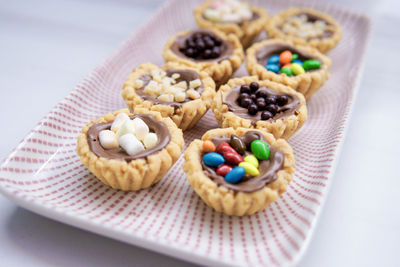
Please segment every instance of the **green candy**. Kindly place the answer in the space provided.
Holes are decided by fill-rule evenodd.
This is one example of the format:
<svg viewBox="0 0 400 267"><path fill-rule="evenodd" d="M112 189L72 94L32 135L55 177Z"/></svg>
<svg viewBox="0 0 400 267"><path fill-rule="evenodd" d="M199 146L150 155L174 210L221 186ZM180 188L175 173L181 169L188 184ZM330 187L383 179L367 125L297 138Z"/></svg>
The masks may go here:
<svg viewBox="0 0 400 267"><path fill-rule="evenodd" d="M304 61L302 67L306 70L308 70L319 69L321 65L321 62L318 60L314 59L311 59Z"/></svg>
<svg viewBox="0 0 400 267"><path fill-rule="evenodd" d="M285 67L281 69L280 72L286 74L288 76L292 76L293 74L293 72L291 68L289 67Z"/></svg>
<svg viewBox="0 0 400 267"><path fill-rule="evenodd" d="M291 66L291 68L294 74L297 75L304 74L305 72L304 68L299 64L297 63L292 63Z"/></svg>
<svg viewBox="0 0 400 267"><path fill-rule="evenodd" d="M299 55L294 53L293 55L292 53L292 57L291 62L292 62L297 59L299 59Z"/></svg>
<svg viewBox="0 0 400 267"><path fill-rule="evenodd" d="M270 153L267 143L261 140L254 140L251 144L251 152L254 154L257 159L262 160L268 160Z"/></svg>

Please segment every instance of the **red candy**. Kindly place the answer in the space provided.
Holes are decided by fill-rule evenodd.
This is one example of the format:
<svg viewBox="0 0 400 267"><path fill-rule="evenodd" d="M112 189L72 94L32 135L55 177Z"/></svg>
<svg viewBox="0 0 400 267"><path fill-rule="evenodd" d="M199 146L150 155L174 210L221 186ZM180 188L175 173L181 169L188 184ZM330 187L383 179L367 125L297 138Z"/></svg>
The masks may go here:
<svg viewBox="0 0 400 267"><path fill-rule="evenodd" d="M226 163L230 164L235 166L239 164L239 163L244 161L243 157L236 152L237 151L233 152L228 151L223 154L223 155L225 159Z"/></svg>
<svg viewBox="0 0 400 267"><path fill-rule="evenodd" d="M232 166L226 164L222 164L217 168L216 173L219 175L225 177L226 174L232 170Z"/></svg>
<svg viewBox="0 0 400 267"><path fill-rule="evenodd" d="M217 148L217 153L222 154L220 155L224 155L224 153L228 151L234 153L238 153L226 142L222 142Z"/></svg>
<svg viewBox="0 0 400 267"><path fill-rule="evenodd" d="M243 157L240 155L239 155L237 151L233 148L226 142L222 142L217 148L217 152L222 155L224 156L226 163L227 163L234 166L238 165L239 163L244 161Z"/></svg>

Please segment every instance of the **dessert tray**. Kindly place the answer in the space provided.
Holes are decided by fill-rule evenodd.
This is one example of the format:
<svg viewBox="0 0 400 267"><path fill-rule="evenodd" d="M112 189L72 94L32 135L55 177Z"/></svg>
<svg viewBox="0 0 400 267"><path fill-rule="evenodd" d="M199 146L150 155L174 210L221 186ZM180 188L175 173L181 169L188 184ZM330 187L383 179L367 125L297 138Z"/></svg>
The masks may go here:
<svg viewBox="0 0 400 267"><path fill-rule="evenodd" d="M198 197L188 183L182 168L183 154L160 182L149 189L136 192L126 192L115 190L101 183L82 165L76 152L76 141L82 127L89 121L100 117L107 113L125 107L121 94L122 86L132 69L145 62L163 65L161 53L166 40L177 32L196 27L192 10L202 2L194 0L187 1L171 0L164 4L153 17L109 56L44 118L37 125L2 163L0 171L0 192L19 205L34 212L61 222L112 238L185 260L206 265L292 265L298 262L308 245L328 191L355 97L370 30L370 22L367 17L328 5L306 1L254 1L255 5L263 6L272 15L290 6L314 8L330 15L339 22L343 30L342 41L327 55L332 59L331 78L308 102L308 119L303 127L288 141L294 150L296 165L293 181L289 184L287 192L263 211L251 216L233 217L215 212ZM219 127L211 110L207 112L194 128L184 133L185 144L184 151L193 139L198 138L209 129ZM243 65L234 76L246 75Z"/></svg>

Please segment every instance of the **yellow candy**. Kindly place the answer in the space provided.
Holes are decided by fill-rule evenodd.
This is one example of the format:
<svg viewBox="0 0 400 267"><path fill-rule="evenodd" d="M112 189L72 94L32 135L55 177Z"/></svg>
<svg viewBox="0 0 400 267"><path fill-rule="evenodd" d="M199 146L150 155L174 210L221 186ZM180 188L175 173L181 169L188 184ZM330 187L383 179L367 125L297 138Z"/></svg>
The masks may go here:
<svg viewBox="0 0 400 267"><path fill-rule="evenodd" d="M258 176L260 173L258 169L254 166L251 164L247 162L242 162L238 164L240 165L239 166L244 168L245 169L245 173L251 176Z"/></svg>
<svg viewBox="0 0 400 267"><path fill-rule="evenodd" d="M249 163L253 165L254 167L258 168L259 164L259 162L257 158L253 155L249 155L245 157L244 160L244 161Z"/></svg>
<svg viewBox="0 0 400 267"><path fill-rule="evenodd" d="M304 74L305 72L305 71L301 65L297 63L292 63L291 67L294 74L297 75Z"/></svg>

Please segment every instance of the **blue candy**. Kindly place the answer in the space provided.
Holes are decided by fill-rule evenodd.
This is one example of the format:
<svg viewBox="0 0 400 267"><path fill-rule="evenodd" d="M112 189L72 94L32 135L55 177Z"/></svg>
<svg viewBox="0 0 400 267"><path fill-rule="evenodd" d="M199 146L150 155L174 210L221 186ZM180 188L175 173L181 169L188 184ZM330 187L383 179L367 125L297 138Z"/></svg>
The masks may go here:
<svg viewBox="0 0 400 267"><path fill-rule="evenodd" d="M278 55L274 55L272 56L268 59L267 64L278 64L280 60L280 56Z"/></svg>
<svg viewBox="0 0 400 267"><path fill-rule="evenodd" d="M292 61L292 63L297 63L301 65L302 67L303 62L299 59L295 59L297 60Z"/></svg>
<svg viewBox="0 0 400 267"><path fill-rule="evenodd" d="M216 167L224 163L225 161L224 157L221 155L217 153L213 152L209 153L208 153L203 156L203 160L204 164L210 167Z"/></svg>
<svg viewBox="0 0 400 267"><path fill-rule="evenodd" d="M245 169L243 167L237 166L232 169L232 170L228 172L224 178L226 182L234 184L238 183L241 180L245 173Z"/></svg>
<svg viewBox="0 0 400 267"><path fill-rule="evenodd" d="M266 69L275 73L278 73L280 69L279 65L275 64L268 64L264 67L266 67Z"/></svg>

